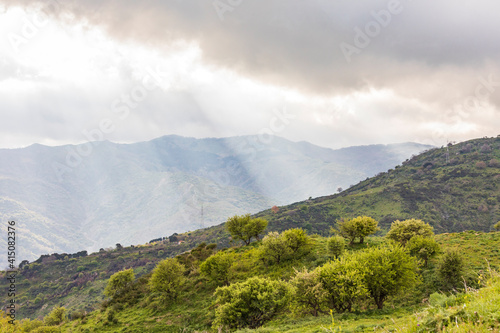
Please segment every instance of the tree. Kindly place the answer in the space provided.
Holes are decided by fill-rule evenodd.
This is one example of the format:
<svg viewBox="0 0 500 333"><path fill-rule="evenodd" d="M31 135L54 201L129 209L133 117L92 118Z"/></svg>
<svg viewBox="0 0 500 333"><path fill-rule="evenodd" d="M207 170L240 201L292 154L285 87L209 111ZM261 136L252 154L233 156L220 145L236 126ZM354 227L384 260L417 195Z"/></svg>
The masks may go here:
<svg viewBox="0 0 500 333"><path fill-rule="evenodd" d="M317 316L322 311L321 308L323 300L327 297L326 291L323 287L319 279L319 271L315 270L310 272L305 268L301 271L295 270L295 276L290 282L293 289L293 307L296 312L303 313L303 312Z"/></svg>
<svg viewBox="0 0 500 333"><path fill-rule="evenodd" d="M243 282L231 284L230 286L218 287L215 293L217 306L213 325L214 329L227 327L230 328L245 328L243 327L256 328L262 326L265 322L270 320L285 309L289 303L291 292L291 287L285 281L275 281L267 278L253 277Z"/></svg>
<svg viewBox="0 0 500 333"><path fill-rule="evenodd" d="M161 293L163 297L167 300L171 300L175 299L178 295L179 289L183 284L185 280L183 273L186 268L175 259L170 258L164 260L159 263L153 271L152 275L149 282L150 287L152 291Z"/></svg>
<svg viewBox="0 0 500 333"><path fill-rule="evenodd" d="M361 269L360 264L354 255L343 256L318 268L319 272L319 280L326 291L324 300L328 307L339 313L352 310L352 305L360 298L367 295L367 289L364 283L363 277L364 273Z"/></svg>
<svg viewBox="0 0 500 333"><path fill-rule="evenodd" d="M289 247L291 251L292 255L297 256L304 254L309 251L309 246L311 242L307 234L303 229L299 228L292 228L294 229L289 229L282 232L282 236L287 247Z"/></svg>
<svg viewBox="0 0 500 333"><path fill-rule="evenodd" d="M333 236L328 239L327 244L328 253L333 257L339 257L344 252L345 248L345 241L343 237L339 236Z"/></svg>
<svg viewBox="0 0 500 333"><path fill-rule="evenodd" d="M64 321L66 310L64 307L55 307L44 319L45 324L48 326L54 326L58 325Z"/></svg>
<svg viewBox="0 0 500 333"><path fill-rule="evenodd" d="M234 254L223 251L221 251L206 259L200 266L200 272L212 280L219 284L229 285L229 278L230 268L234 259Z"/></svg>
<svg viewBox="0 0 500 333"><path fill-rule="evenodd" d="M349 239L350 245L354 244L355 239L359 237L360 241L360 244L363 244L365 237L375 233L379 230L378 226L378 222L372 218L367 216L359 216L355 218L348 220L341 220L337 222L337 229L332 230L345 238Z"/></svg>
<svg viewBox="0 0 500 333"><path fill-rule="evenodd" d="M453 289L461 285L462 281L462 277L465 271L465 262L463 257L461 253L457 250L447 250L441 257L439 261L437 269L439 276L445 287L449 289Z"/></svg>
<svg viewBox="0 0 500 333"><path fill-rule="evenodd" d="M116 273L111 276L108 282L104 291L104 294L109 297L114 297L118 295L124 291L128 287L129 287L134 280L134 273L133 269L127 269L129 270L124 270Z"/></svg>
<svg viewBox="0 0 500 333"><path fill-rule="evenodd" d="M286 244L283 238L278 232L271 232L263 238L261 254L264 258L270 259L274 262L278 264L282 261L288 259L291 254L291 250Z"/></svg>
<svg viewBox="0 0 500 333"><path fill-rule="evenodd" d="M413 287L420 282L417 272L417 266L416 259L410 256L405 249L398 244L389 244L384 246L376 248L370 248L358 254L358 260L361 266L364 270L364 283L371 297L379 309L382 309L385 302L389 296L395 295L402 291Z"/></svg>
<svg viewBox="0 0 500 333"><path fill-rule="evenodd" d="M278 264L283 261L297 258L306 254L310 251L310 247L311 241L304 230L298 228L294 229L290 229L285 231L280 234L276 232L271 232L263 238L261 250L261 255L266 258Z"/></svg>
<svg viewBox="0 0 500 333"><path fill-rule="evenodd" d="M388 238L400 243L401 245L405 246L410 239L415 236L430 237L434 237L433 227L421 220L415 219L410 219L402 221L397 220L392 223L391 227L386 236Z"/></svg>
<svg viewBox="0 0 500 333"><path fill-rule="evenodd" d="M500 221L496 223L493 227L496 231L500 231Z"/></svg>
<svg viewBox="0 0 500 333"><path fill-rule="evenodd" d="M415 256L420 259L424 260L424 266L427 266L428 260L433 257L437 254L440 248L438 243L436 242L434 238L430 237L414 236L407 242L406 247L411 255Z"/></svg>
<svg viewBox="0 0 500 333"><path fill-rule="evenodd" d="M266 228L269 222L261 218L256 218L252 219L249 213L245 215L239 216L236 215L228 219L226 223L226 228L231 235L235 239L242 240L246 246L250 244L252 238L260 239L259 236Z"/></svg>

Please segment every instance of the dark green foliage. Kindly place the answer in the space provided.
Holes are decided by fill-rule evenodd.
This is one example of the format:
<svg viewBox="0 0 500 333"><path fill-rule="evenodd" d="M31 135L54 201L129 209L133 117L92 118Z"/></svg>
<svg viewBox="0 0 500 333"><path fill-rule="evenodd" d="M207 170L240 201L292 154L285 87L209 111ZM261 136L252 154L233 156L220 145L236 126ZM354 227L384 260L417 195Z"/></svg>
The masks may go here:
<svg viewBox="0 0 500 333"><path fill-rule="evenodd" d="M443 253L440 259L438 265L438 273L441 280L445 288L450 289L454 289L458 288L463 284L463 280L465 272L465 263L463 255L457 250L448 250Z"/></svg>
<svg viewBox="0 0 500 333"><path fill-rule="evenodd" d="M259 240L260 234L267 228L268 222L261 218L251 218L250 213L245 215L239 216L236 215L228 219L225 225L228 231L234 239L241 240L247 245L250 244L252 238Z"/></svg>
<svg viewBox="0 0 500 333"><path fill-rule="evenodd" d="M327 244L327 249L330 256L335 257L339 257L344 252L345 248L345 241L343 237L339 236L333 236L328 239Z"/></svg>
<svg viewBox="0 0 500 333"><path fill-rule="evenodd" d="M267 278L253 277L243 282L233 284L229 286L217 288L215 293L217 306L216 311L216 317L213 326L216 329L220 327L239 328L249 327L250 328L256 328L262 326L265 322L270 320L286 308L291 295L291 291L290 287L286 282L280 281L274 281Z"/></svg>

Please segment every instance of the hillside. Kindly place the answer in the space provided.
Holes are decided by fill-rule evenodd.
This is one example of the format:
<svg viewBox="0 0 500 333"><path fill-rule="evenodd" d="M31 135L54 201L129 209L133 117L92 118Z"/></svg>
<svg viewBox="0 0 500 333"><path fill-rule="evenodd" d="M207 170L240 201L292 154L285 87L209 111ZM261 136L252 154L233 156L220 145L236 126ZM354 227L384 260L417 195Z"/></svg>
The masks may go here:
<svg viewBox="0 0 500 333"><path fill-rule="evenodd" d="M187 283L183 287L181 300L173 304L162 304L147 289L148 272L162 259L172 255L172 243L157 243L144 246L93 254L86 257L76 258L46 259L42 265L31 264L23 272L19 287L21 291L19 315L33 317L46 315L57 305L63 305L74 320L62 326L62 332L119 332L126 328L130 332L142 332L146 329L152 332L208 332L214 316L214 299L212 295L216 286L200 274L197 268L198 261L194 261L189 271ZM414 312L423 313L429 305L428 296L440 287L434 272L438 259L434 259L427 268L422 266L423 285L391 299L384 310L375 310L368 301L354 312L334 315L335 327L342 326L342 332L385 331L397 328L401 333L410 323L416 325ZM232 283L243 281L251 276L262 276L288 279L293 275L294 267L306 267L310 269L322 265L330 259L325 251L326 239L315 235L313 251L308 255L280 265L265 265L259 258L258 253L261 243L253 243L248 247L233 247L230 251L238 258L233 263ZM500 258L498 251L500 244L500 233L466 232L436 235L436 239L444 251L448 249L461 249L468 264L468 273L477 285L477 274L486 274L488 266L494 269L500 268ZM328 315L295 317L291 314L283 314L255 332L311 332L322 331L322 327L331 327L332 321ZM133 268L137 282L125 299L128 305L102 303L104 299L103 290L109 275L126 268ZM369 237L365 246L357 246L350 251L358 251L384 243L382 237ZM200 251L191 251L191 260L196 256L201 261L213 252L202 245L197 247ZM63 298L51 298L54 291L67 295ZM420 314L416 318L422 323L429 314ZM82 315L86 310L101 309L90 313L82 320ZM37 305L39 310L32 312Z"/></svg>
<svg viewBox="0 0 500 333"><path fill-rule="evenodd" d="M18 258L33 260L42 254L58 252L96 251L119 243L126 245L142 243L154 238L196 229L221 223L230 215L257 212L277 204L286 204L306 198L329 194L396 165L408 157L429 147L417 144L378 145L334 150L320 147L304 142L292 142L275 136L270 143L262 144L256 136L224 138L198 139L175 136L167 136L150 141L132 144L115 144L107 141L71 146L52 147L35 145L22 149L0 149L0 217L1 221L18 220L18 236L23 245L19 247ZM369 163L361 163L366 156L371 156ZM0 258L0 266L5 267L5 258ZM5 246L5 240L0 238L0 246Z"/></svg>
<svg viewBox="0 0 500 333"><path fill-rule="evenodd" d="M493 224L500 221L500 137L473 140L441 148L432 149L405 161L401 165L361 182L339 194L317 198L280 207L277 213L267 210L255 215L269 219L271 228L280 229L294 227L302 227L309 231L324 234L337 219L362 215L372 216L379 221L382 228L387 229L393 220L412 218L422 219L434 227L436 232L458 232L467 230L490 231Z"/></svg>

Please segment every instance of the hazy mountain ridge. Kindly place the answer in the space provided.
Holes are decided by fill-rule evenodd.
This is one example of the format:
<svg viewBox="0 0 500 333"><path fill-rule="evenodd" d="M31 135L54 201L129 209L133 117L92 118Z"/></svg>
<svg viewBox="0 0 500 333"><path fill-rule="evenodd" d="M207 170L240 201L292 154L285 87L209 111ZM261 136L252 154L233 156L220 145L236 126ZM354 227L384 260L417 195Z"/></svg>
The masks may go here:
<svg viewBox="0 0 500 333"><path fill-rule="evenodd" d="M257 136L200 139L166 136L151 141L132 144L117 144L106 141L93 144L93 151L77 165L64 171L61 182L55 165L65 166L68 153L83 147L73 145L50 147L36 144L23 149L0 149L0 202L3 220L14 219L19 221L19 238L23 243L19 250L20 259L33 259L43 253L79 251L83 249L95 250L120 242L124 245L145 242L153 238L221 223L229 216L248 212L255 213L276 204L285 204L311 197L334 193L339 186L343 188L398 164L410 156L429 147L415 144L379 145L332 150L303 142L295 143L275 136L270 144L262 144ZM375 156L367 163L365 157Z"/></svg>

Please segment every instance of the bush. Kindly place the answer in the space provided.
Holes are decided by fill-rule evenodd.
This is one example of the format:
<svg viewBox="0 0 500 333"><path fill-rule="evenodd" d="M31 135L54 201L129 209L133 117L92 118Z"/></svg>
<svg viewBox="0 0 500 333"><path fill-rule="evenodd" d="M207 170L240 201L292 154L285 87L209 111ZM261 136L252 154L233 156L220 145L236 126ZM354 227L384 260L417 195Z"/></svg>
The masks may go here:
<svg viewBox="0 0 500 333"><path fill-rule="evenodd" d="M249 213L245 215L239 216L236 215L228 219L225 225L227 230L231 235L233 239L242 240L246 246L250 244L252 238L259 240L259 235L267 228L268 222L261 218L256 218L252 219Z"/></svg>
<svg viewBox="0 0 500 333"><path fill-rule="evenodd" d="M400 243L401 245L405 246L410 239L415 236L430 237L434 237L433 227L421 220L415 219L410 219L402 221L397 220L393 222L389 231L386 236L387 238L395 241Z"/></svg>
<svg viewBox="0 0 500 333"><path fill-rule="evenodd" d="M217 306L213 325L214 329L227 327L230 328L256 328L261 326L266 322L270 320L285 309L290 299L291 289L287 283L282 281L274 281L267 278L254 277L243 282L217 288L215 293Z"/></svg>
<svg viewBox="0 0 500 333"><path fill-rule="evenodd" d="M55 307L44 319L44 321L47 326L54 326L58 325L64 321L66 310L64 307Z"/></svg>
<svg viewBox="0 0 500 333"><path fill-rule="evenodd" d="M128 288L134 280L134 274L133 269L127 269L129 270L124 270L116 273L111 276L104 291L105 295L109 297L114 297L118 295Z"/></svg>
<svg viewBox="0 0 500 333"><path fill-rule="evenodd" d="M219 252L205 260L200 266L200 272L218 284L222 284L229 285L229 276L230 268L234 259L234 253L225 252Z"/></svg>
<svg viewBox="0 0 500 333"><path fill-rule="evenodd" d="M319 271L315 270L311 272L304 268L302 271L295 270L295 275L290 283L293 289L293 308L296 313L301 314L305 313L317 316L322 311L321 308L324 299L328 296L319 279Z"/></svg>
<svg viewBox="0 0 500 333"><path fill-rule="evenodd" d="M278 264L286 260L296 259L310 252L310 246L311 242L305 231L301 229L289 229L280 234L276 232L271 232L265 236L262 243L261 254L264 258L269 260Z"/></svg>
<svg viewBox="0 0 500 333"><path fill-rule="evenodd" d="M406 246L411 255L415 256L420 259L424 261L424 265L426 266L429 259L437 254L440 248L438 243L434 239L434 238L418 236L413 236L408 242Z"/></svg>
<svg viewBox="0 0 500 333"><path fill-rule="evenodd" d="M458 286L462 285L462 277L464 276L465 268L465 262L463 257L461 253L457 250L447 250L441 257L437 268L439 276L445 288L452 289L458 288Z"/></svg>
<svg viewBox="0 0 500 333"><path fill-rule="evenodd" d="M349 239L351 245L353 244L356 238L359 238L359 243L362 244L366 236L376 233L379 229L378 226L378 222L372 218L367 216L359 216L355 218L350 220L341 220L337 222L337 229L332 230L345 238Z"/></svg>
<svg viewBox="0 0 500 333"><path fill-rule="evenodd" d="M397 295L401 291L412 288L420 282L417 272L417 266L416 259L412 257L398 244L389 244L378 248L370 248L362 252L357 254L357 259L364 271L364 279L366 287L378 308L382 309L385 302L389 296Z"/></svg>
<svg viewBox="0 0 500 333"><path fill-rule="evenodd" d="M352 310L352 306L357 300L366 295L368 291L364 282L364 273L361 269L361 265L354 256L343 256L335 260L330 262L319 268L319 279L326 293L324 300L328 307L339 313Z"/></svg>
<svg viewBox="0 0 500 333"><path fill-rule="evenodd" d="M343 254L343 253L345 249L345 241L343 237L339 236L333 236L335 237L330 237L327 242L327 247L329 255L333 257L338 257Z"/></svg>
<svg viewBox="0 0 500 333"><path fill-rule="evenodd" d="M164 260L159 263L153 271L152 275L149 282L150 287L152 291L161 293L165 300L172 300L178 297L179 289L183 284L185 280L183 273L186 268L175 259L168 258Z"/></svg>

